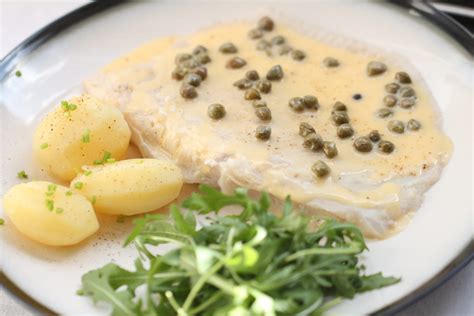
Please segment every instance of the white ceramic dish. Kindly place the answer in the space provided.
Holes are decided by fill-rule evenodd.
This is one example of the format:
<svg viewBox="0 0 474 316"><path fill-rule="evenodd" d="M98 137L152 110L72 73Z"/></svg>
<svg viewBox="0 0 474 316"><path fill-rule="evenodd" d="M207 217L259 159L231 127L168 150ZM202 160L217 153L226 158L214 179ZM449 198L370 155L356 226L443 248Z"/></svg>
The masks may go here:
<svg viewBox="0 0 474 316"><path fill-rule="evenodd" d="M325 1L297 3L286 1L270 4L272 8L292 18L299 18L310 27L323 28L402 55L418 68L439 104L444 121L443 126L454 143L454 153L439 182L428 191L424 202L411 223L403 232L387 240L369 242L370 252L362 258L369 272L382 270L386 275L402 276L402 282L394 286L361 295L336 307L333 311L340 315L366 314L380 310L416 291L444 269L465 250L469 251L473 233L472 212L472 140L468 131L472 128L472 63L468 54L452 40L419 17L409 15L403 10L387 4L371 2ZM2 194L19 181L15 174L20 170L25 169L32 179L47 178L35 164L31 157L31 138L36 122L58 101L81 91L81 80L90 76L106 63L145 42L160 36L189 33L216 22L256 15L256 2L183 2L162 1L124 4L110 9L76 24L31 52L25 51L24 56L18 55L16 67L24 74L19 78L13 75L16 69L7 69L7 62L2 65L9 74L2 82L1 113L1 130ZM132 247L122 248L122 243L131 226L129 219L125 224L116 223L114 218L101 218L101 231L78 247L52 248L33 243L17 233L8 220L0 230L2 255L1 266L3 273L30 297L54 312L71 315L98 315L107 313L107 308L93 304L89 299L75 295L83 273L112 261L131 267L136 254Z"/></svg>

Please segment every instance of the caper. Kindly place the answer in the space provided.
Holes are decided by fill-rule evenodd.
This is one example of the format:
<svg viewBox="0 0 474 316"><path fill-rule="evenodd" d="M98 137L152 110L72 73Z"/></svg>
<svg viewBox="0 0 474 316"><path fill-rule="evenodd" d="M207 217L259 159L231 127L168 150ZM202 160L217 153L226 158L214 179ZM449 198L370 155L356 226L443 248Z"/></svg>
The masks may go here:
<svg viewBox="0 0 474 316"><path fill-rule="evenodd" d="M177 54L175 58L175 64L178 65L182 64L183 62L192 58L192 55L185 53L180 53L182 54Z"/></svg>
<svg viewBox="0 0 474 316"><path fill-rule="evenodd" d="M230 54L237 53L237 48L233 43L229 42L223 44L219 47L219 51L222 53L226 54Z"/></svg>
<svg viewBox="0 0 474 316"><path fill-rule="evenodd" d="M416 131L420 129L421 127L421 123L418 121L414 119L410 119L407 123L407 127L409 130Z"/></svg>
<svg viewBox="0 0 474 316"><path fill-rule="evenodd" d="M183 83L180 89L180 93L183 98L190 99L196 98L198 94L196 89L194 86L184 83Z"/></svg>
<svg viewBox="0 0 474 316"><path fill-rule="evenodd" d="M289 100L289 106L295 111L300 112L304 110L304 103L302 98L300 97L294 97Z"/></svg>
<svg viewBox="0 0 474 316"><path fill-rule="evenodd" d="M246 61L243 59L239 57L234 57L227 61L226 67L232 69L238 69L243 67L246 65Z"/></svg>
<svg viewBox="0 0 474 316"><path fill-rule="evenodd" d="M381 140L378 145L378 150L381 152L386 153L388 154L393 152L395 148L395 146L392 142L385 140Z"/></svg>
<svg viewBox="0 0 474 316"><path fill-rule="evenodd" d="M393 111L387 108L380 108L376 113L376 115L380 118L386 118L392 115L393 115Z"/></svg>
<svg viewBox="0 0 474 316"><path fill-rule="evenodd" d="M323 140L321 136L315 133L311 133L304 137L303 146L305 148L315 152L321 149L323 145Z"/></svg>
<svg viewBox="0 0 474 316"><path fill-rule="evenodd" d="M299 128L299 135L304 137L312 133L315 133L315 130L309 123L305 122L301 122Z"/></svg>
<svg viewBox="0 0 474 316"><path fill-rule="evenodd" d="M192 52L193 55L198 55L204 53L205 53L209 50L207 48L201 45L199 45L195 47Z"/></svg>
<svg viewBox="0 0 474 316"><path fill-rule="evenodd" d="M320 160L318 160L312 165L311 169L316 176L321 178L326 176L330 173L330 169L328 165L324 162Z"/></svg>
<svg viewBox="0 0 474 316"><path fill-rule="evenodd" d="M201 82L201 78L199 75L192 73L189 74L185 76L187 77L184 78L184 82L192 86L197 87L199 86Z"/></svg>
<svg viewBox="0 0 474 316"><path fill-rule="evenodd" d="M263 100L254 100L252 104L254 108L267 107L267 103Z"/></svg>
<svg viewBox="0 0 474 316"><path fill-rule="evenodd" d="M346 111L333 111L331 115L332 121L338 126L342 124L350 122L349 121L349 117Z"/></svg>
<svg viewBox="0 0 474 316"><path fill-rule="evenodd" d="M202 80L205 80L207 77L207 68L201 66L196 68L192 70L192 72L197 75L201 77Z"/></svg>
<svg viewBox="0 0 474 316"><path fill-rule="evenodd" d="M251 89L246 90L244 96L246 100L252 100L261 99L261 97L259 91L253 88L249 88Z"/></svg>
<svg viewBox="0 0 474 316"><path fill-rule="evenodd" d="M393 120L388 123L388 129L393 132L396 133L400 134L404 133L405 127L403 122L398 120Z"/></svg>
<svg viewBox="0 0 474 316"><path fill-rule="evenodd" d="M262 30L255 28L256 29L251 29L248 33L249 38L252 39L257 39L262 37L263 35L263 34Z"/></svg>
<svg viewBox="0 0 474 316"><path fill-rule="evenodd" d="M337 156L338 152L335 142L325 141L323 143L323 151L327 158L332 158L336 156Z"/></svg>
<svg viewBox="0 0 474 316"><path fill-rule="evenodd" d="M215 103L217 104L213 104L209 105L208 109L208 113L209 117L216 120L220 119L224 117L226 113L225 108L223 105L219 104Z"/></svg>
<svg viewBox="0 0 474 316"><path fill-rule="evenodd" d="M271 90L272 86L271 82L270 82L266 80L259 80L256 85L256 88L261 92L265 94L269 93Z"/></svg>
<svg viewBox="0 0 474 316"><path fill-rule="evenodd" d="M177 80L181 80L185 77L188 72L188 70L179 66L177 66L173 71L171 75L173 79Z"/></svg>
<svg viewBox="0 0 474 316"><path fill-rule="evenodd" d="M373 146L371 140L367 137L363 136L355 139L353 145L357 151L362 152L369 152L372 150Z"/></svg>
<svg viewBox="0 0 474 316"><path fill-rule="evenodd" d="M337 128L337 133L338 137L342 138L342 139L350 137L354 134L354 131L351 125L347 123L346 123L339 125Z"/></svg>
<svg viewBox="0 0 474 316"><path fill-rule="evenodd" d="M345 104L339 101L336 101L333 106L333 110L336 111L347 111L347 108Z"/></svg>
<svg viewBox="0 0 474 316"><path fill-rule="evenodd" d="M295 49L297 50L291 50L291 56L294 60L299 61L305 59L306 55L303 51Z"/></svg>
<svg viewBox="0 0 474 316"><path fill-rule="evenodd" d="M393 107L395 106L397 102L397 98L395 96L391 95L388 95L384 97L383 102L387 107Z"/></svg>
<svg viewBox="0 0 474 316"><path fill-rule="evenodd" d="M303 102L305 107L309 109L318 109L319 107L318 99L315 96L311 95L307 95L303 97Z"/></svg>
<svg viewBox="0 0 474 316"><path fill-rule="evenodd" d="M191 59L190 59L183 61L181 65L186 68L193 69L198 67L201 66L201 62L198 60L194 58L193 58Z"/></svg>
<svg viewBox="0 0 474 316"><path fill-rule="evenodd" d="M340 64L338 60L332 57L327 57L323 60L323 64L327 67L329 68L338 67Z"/></svg>
<svg viewBox="0 0 474 316"><path fill-rule="evenodd" d="M257 71L255 70L250 70L246 72L245 77L248 79L252 81L255 81L259 79L259 75Z"/></svg>
<svg viewBox="0 0 474 316"><path fill-rule="evenodd" d="M260 125L262 126L258 126L255 132L255 137L262 140L266 140L270 138L271 134L271 127L264 125Z"/></svg>
<svg viewBox="0 0 474 316"><path fill-rule="evenodd" d="M279 80L283 78L283 71L281 66L279 65L275 65L267 72L266 79L271 80L269 81Z"/></svg>
<svg viewBox="0 0 474 316"><path fill-rule="evenodd" d="M367 74L370 76L375 76L383 73L387 70L387 66L383 63L376 61L372 61L368 63L367 68Z"/></svg>
<svg viewBox="0 0 474 316"><path fill-rule="evenodd" d="M362 99L362 95L358 93L355 94L351 97L355 100L359 100Z"/></svg>
<svg viewBox="0 0 474 316"><path fill-rule="evenodd" d="M266 16L264 17L262 17L258 22L258 27L263 30L268 31L272 31L274 27L274 23L272 19L270 17Z"/></svg>
<svg viewBox="0 0 474 316"><path fill-rule="evenodd" d="M412 83L411 77L405 72L397 72L395 75L395 81L396 79L399 83L408 84Z"/></svg>
<svg viewBox="0 0 474 316"><path fill-rule="evenodd" d="M272 118L271 110L267 107L258 107L257 109L256 107L255 113L258 118L264 121L271 120Z"/></svg>
<svg viewBox="0 0 474 316"><path fill-rule="evenodd" d="M281 45L285 43L285 38L283 36L279 35L276 36L271 39L272 46L273 45Z"/></svg>
<svg viewBox="0 0 474 316"><path fill-rule="evenodd" d="M211 58L206 54L201 54L196 57L199 62L199 63L203 64L207 64L207 63L211 62Z"/></svg>
<svg viewBox="0 0 474 316"><path fill-rule="evenodd" d="M416 93L414 89L410 87L404 87L400 89L399 94L402 97L415 97L416 95Z"/></svg>
<svg viewBox="0 0 474 316"><path fill-rule="evenodd" d="M385 90L389 93L395 94L400 89L400 85L396 83L393 82L385 85Z"/></svg>
<svg viewBox="0 0 474 316"><path fill-rule="evenodd" d="M250 88L251 86L252 88L252 82L249 80L245 78L243 79L241 79L235 82L233 85L242 90L245 90Z"/></svg>
<svg viewBox="0 0 474 316"><path fill-rule="evenodd" d="M258 41L256 45L256 49L259 50L264 51L270 49L271 45L269 42L263 39L262 39Z"/></svg>
<svg viewBox="0 0 474 316"><path fill-rule="evenodd" d="M368 134L368 138L373 142L376 142L380 141L381 137L381 136L378 130L373 130Z"/></svg>
<svg viewBox="0 0 474 316"><path fill-rule="evenodd" d="M288 45L284 44L280 46L278 50L279 55L286 55L292 51L292 47Z"/></svg>
<svg viewBox="0 0 474 316"><path fill-rule="evenodd" d="M407 109L405 108L410 108L414 106L416 102L414 99L410 98L408 99L402 99L400 103L400 107L404 108Z"/></svg>

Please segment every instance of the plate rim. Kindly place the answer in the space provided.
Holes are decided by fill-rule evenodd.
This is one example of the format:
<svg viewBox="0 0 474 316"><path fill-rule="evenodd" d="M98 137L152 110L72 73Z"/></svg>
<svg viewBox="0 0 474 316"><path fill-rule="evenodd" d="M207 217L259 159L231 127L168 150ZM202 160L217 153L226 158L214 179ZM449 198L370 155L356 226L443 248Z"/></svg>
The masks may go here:
<svg viewBox="0 0 474 316"><path fill-rule="evenodd" d="M126 0L102 0L84 5L58 18L37 31L23 41L0 60L0 82L4 81L13 71L19 60L27 56L61 32L101 12L127 2ZM474 241L472 240L465 248L439 272L419 287L397 300L370 314L373 315L392 315L405 309L409 306L420 300L441 286L474 260ZM416 1L411 0L404 2L389 0L388 3L406 10L414 10L427 20L444 31L470 54L474 55L474 43L472 37L466 29L454 20L425 1ZM58 314L42 304L29 295L9 279L7 275L0 271L0 280L4 288L15 298L32 311L47 315L55 315Z"/></svg>

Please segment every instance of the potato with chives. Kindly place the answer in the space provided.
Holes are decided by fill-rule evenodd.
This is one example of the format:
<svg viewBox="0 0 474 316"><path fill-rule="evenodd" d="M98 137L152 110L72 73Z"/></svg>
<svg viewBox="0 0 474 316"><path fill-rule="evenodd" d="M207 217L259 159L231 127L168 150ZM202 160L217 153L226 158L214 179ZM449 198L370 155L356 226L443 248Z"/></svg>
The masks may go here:
<svg viewBox="0 0 474 316"><path fill-rule="evenodd" d="M71 183L71 190L75 191L87 197L90 201L94 201L94 209L98 212L117 215L133 215L147 212L155 210L171 202L179 195L183 182L181 171L175 164L169 161L154 159L130 159L104 165L87 167L87 173L77 176Z"/></svg>
<svg viewBox="0 0 474 316"><path fill-rule="evenodd" d="M44 244L54 246L64 246L76 244L87 238L98 230L99 224L91 203L82 195L73 193L69 188L44 181L31 181L33 182L23 183L15 186L6 192L3 199L3 208L13 224L20 232L29 238Z"/></svg>
<svg viewBox="0 0 474 316"><path fill-rule="evenodd" d="M43 168L52 174L64 180L72 180L77 174L83 165L90 165L101 160L105 153L110 153L110 158L121 159L125 154L129 144L131 132L121 112L116 108L110 105L104 104L99 100L89 95L82 95L67 101L62 101L60 106L49 114L40 122L35 131L33 143L33 152Z"/></svg>

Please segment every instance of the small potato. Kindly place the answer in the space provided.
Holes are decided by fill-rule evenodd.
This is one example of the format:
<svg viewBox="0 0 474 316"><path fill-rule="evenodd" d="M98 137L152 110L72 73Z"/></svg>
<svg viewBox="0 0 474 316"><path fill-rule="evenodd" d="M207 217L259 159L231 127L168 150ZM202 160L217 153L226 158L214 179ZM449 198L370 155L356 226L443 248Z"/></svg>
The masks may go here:
<svg viewBox="0 0 474 316"><path fill-rule="evenodd" d="M122 114L117 108L104 104L90 95L82 95L62 104L42 120L37 127L34 135L33 146L34 154L45 169L54 175L64 180L69 181L79 173L83 165L90 165L97 161L101 161L105 155L118 160L125 155L129 143L131 132Z"/></svg>
<svg viewBox="0 0 474 316"><path fill-rule="evenodd" d="M6 213L14 225L21 233L34 240L47 245L58 246L72 245L78 243L91 235L98 230L99 226L95 213L90 202L84 197L78 194L72 192L69 188L44 181L32 181L34 182L23 183L15 186L5 193L3 200L3 206Z"/></svg>
<svg viewBox="0 0 474 316"><path fill-rule="evenodd" d="M183 182L182 175L180 169L171 162L154 159L131 159L96 167L88 167L85 173L75 178L71 184L71 188L84 195L90 200L94 202L94 209L98 212L110 214L132 215L151 211L159 208L174 200L178 195L181 189Z"/></svg>

